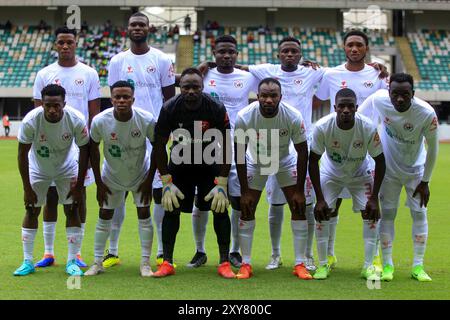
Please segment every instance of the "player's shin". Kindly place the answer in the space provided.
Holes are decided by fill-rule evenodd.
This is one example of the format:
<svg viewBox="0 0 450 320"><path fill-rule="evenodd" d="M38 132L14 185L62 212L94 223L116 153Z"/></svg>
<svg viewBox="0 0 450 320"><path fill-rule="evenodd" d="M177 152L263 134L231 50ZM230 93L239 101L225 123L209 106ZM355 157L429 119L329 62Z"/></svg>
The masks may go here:
<svg viewBox="0 0 450 320"><path fill-rule="evenodd" d="M151 255L151 251L153 240L153 227L151 217L144 219L139 219L139 234L141 246L141 263L148 263Z"/></svg>
<svg viewBox="0 0 450 320"><path fill-rule="evenodd" d="M109 253L113 255L118 256L119 237L122 225L124 220L125 214L125 203L123 203L123 204L114 210L114 214L112 220L111 229L109 239Z"/></svg>
<svg viewBox="0 0 450 320"><path fill-rule="evenodd" d="M366 268L373 265L373 258L375 254L377 237L378 231L378 222L375 223L371 220L363 220L363 231L364 247L365 257L364 264L364 268Z"/></svg>
<svg viewBox="0 0 450 320"><path fill-rule="evenodd" d="M411 210L411 215L413 219L412 233L412 237L414 246L414 254L413 267L419 265L423 265L423 261L426 248L427 239L428 235L428 228L427 213L426 211L422 212L416 211Z"/></svg>
<svg viewBox="0 0 450 320"><path fill-rule="evenodd" d="M281 246L280 246L284 213L284 205L270 205L269 210L269 214L268 218L270 235L272 247L272 255L273 257L277 256L281 256Z"/></svg>
<svg viewBox="0 0 450 320"><path fill-rule="evenodd" d="M330 224L329 221L324 220L320 222L316 221L316 226L315 233L316 237L317 249L319 261L320 266L326 265L328 262L328 244Z"/></svg>
<svg viewBox="0 0 450 320"><path fill-rule="evenodd" d="M106 220L99 218L96 227L94 242L94 247L95 263L101 265L102 265L103 255L105 249L106 243L111 231L112 220Z"/></svg>
<svg viewBox="0 0 450 320"><path fill-rule="evenodd" d="M204 248L205 242L206 228L208 221L209 211L202 211L194 205L192 216L192 225L195 243L197 252L201 252L205 253L205 246Z"/></svg>
<svg viewBox="0 0 450 320"><path fill-rule="evenodd" d="M250 264L251 262L251 254L253 238L255 227L255 221L254 219L249 221L241 220L240 218L239 223L239 241L241 248L243 263Z"/></svg>
<svg viewBox="0 0 450 320"><path fill-rule="evenodd" d="M379 233L380 237L383 262L384 267L386 264L393 266L392 251L393 253L393 244L395 236L395 232L394 223L396 215L397 210L396 208L392 209L381 209L380 229Z"/></svg>
<svg viewBox="0 0 450 320"><path fill-rule="evenodd" d="M295 258L295 265L301 264L306 262L306 252L308 233L308 225L307 220L291 220L291 226L293 235L293 239Z"/></svg>

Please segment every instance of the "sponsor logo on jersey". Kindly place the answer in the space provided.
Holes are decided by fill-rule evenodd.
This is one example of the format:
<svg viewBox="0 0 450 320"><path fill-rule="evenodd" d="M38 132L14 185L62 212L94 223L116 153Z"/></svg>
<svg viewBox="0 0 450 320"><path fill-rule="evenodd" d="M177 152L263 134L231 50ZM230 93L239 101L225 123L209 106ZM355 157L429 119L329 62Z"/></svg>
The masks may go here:
<svg viewBox="0 0 450 320"><path fill-rule="evenodd" d="M353 147L356 149L361 149L363 146L363 141L361 140L357 140L353 143Z"/></svg>
<svg viewBox="0 0 450 320"><path fill-rule="evenodd" d="M220 102L220 96L215 92L210 92L210 96L211 96L215 99Z"/></svg>
<svg viewBox="0 0 450 320"><path fill-rule="evenodd" d="M243 82L241 80L237 80L235 81L234 82L234 87L237 88L243 88Z"/></svg>
<svg viewBox="0 0 450 320"><path fill-rule="evenodd" d="M364 85L364 87L368 88L372 88L374 84L373 83L372 81L368 80L366 81L365 81L363 85Z"/></svg>
<svg viewBox="0 0 450 320"><path fill-rule="evenodd" d="M208 86L212 87L216 87L216 81L213 79L211 79L208 84Z"/></svg>
<svg viewBox="0 0 450 320"><path fill-rule="evenodd" d="M157 69L153 66L151 65L146 68L147 73L154 73L156 70Z"/></svg>
<svg viewBox="0 0 450 320"><path fill-rule="evenodd" d="M133 68L130 66L128 66L127 69L127 73L133 73Z"/></svg>
<svg viewBox="0 0 450 320"><path fill-rule="evenodd" d="M294 82L294 84L299 86L302 85L303 81L302 79L295 79Z"/></svg>
<svg viewBox="0 0 450 320"><path fill-rule="evenodd" d="M330 158L335 162L340 163L342 163L342 159L341 155L335 152L333 152Z"/></svg>
<svg viewBox="0 0 450 320"><path fill-rule="evenodd" d="M113 132L111 134L111 140L113 141L117 141L118 139L117 134Z"/></svg>
<svg viewBox="0 0 450 320"><path fill-rule="evenodd" d="M346 88L347 88L347 83L344 79L342 82L341 80L341 87L340 85L341 89Z"/></svg>
<svg viewBox="0 0 450 320"><path fill-rule="evenodd" d="M431 123L429 131L433 131L437 129L438 125L438 121L437 117L434 117Z"/></svg>
<svg viewBox="0 0 450 320"><path fill-rule="evenodd" d="M133 138L137 138L141 136L141 133L139 129L134 129L131 131L131 135Z"/></svg>
<svg viewBox="0 0 450 320"><path fill-rule="evenodd" d="M69 141L72 137L70 133L66 132L62 135L62 140L65 141Z"/></svg>
<svg viewBox="0 0 450 320"><path fill-rule="evenodd" d="M332 147L335 148L340 148L340 144L339 141L335 140L332 142Z"/></svg>
<svg viewBox="0 0 450 320"><path fill-rule="evenodd" d="M403 127L404 129L405 130L410 132L413 131L414 127L412 124L407 122L408 123L405 123Z"/></svg>
<svg viewBox="0 0 450 320"><path fill-rule="evenodd" d="M288 129L283 128L279 130L279 135L280 137L284 137L288 135L289 132Z"/></svg>
<svg viewBox="0 0 450 320"><path fill-rule="evenodd" d="M39 142L43 142L47 141L45 134L40 134L40 137Z"/></svg>
<svg viewBox="0 0 450 320"><path fill-rule="evenodd" d="M84 84L84 80L82 79L77 79L74 81L76 85L81 86Z"/></svg>

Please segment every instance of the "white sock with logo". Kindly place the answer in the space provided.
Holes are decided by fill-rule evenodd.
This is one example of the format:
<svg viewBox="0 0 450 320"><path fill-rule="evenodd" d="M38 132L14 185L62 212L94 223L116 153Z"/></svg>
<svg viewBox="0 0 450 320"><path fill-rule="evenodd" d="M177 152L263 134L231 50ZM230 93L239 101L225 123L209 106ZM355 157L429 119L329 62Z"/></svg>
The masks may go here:
<svg viewBox="0 0 450 320"><path fill-rule="evenodd" d="M33 261L33 254L35 237L37 232L37 229L33 229L25 228L22 227L22 239L23 249L24 259L31 261Z"/></svg>

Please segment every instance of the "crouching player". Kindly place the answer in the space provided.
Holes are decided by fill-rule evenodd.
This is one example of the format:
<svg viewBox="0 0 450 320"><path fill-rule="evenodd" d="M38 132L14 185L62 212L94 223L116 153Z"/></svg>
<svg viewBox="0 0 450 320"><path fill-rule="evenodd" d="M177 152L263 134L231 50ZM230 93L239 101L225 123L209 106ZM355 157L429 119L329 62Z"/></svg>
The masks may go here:
<svg viewBox="0 0 450 320"><path fill-rule="evenodd" d="M18 159L19 169L23 183L26 212L22 227L22 239L24 255L24 262L13 274L17 276L24 276L35 272L33 261L33 254L34 242L38 226L38 218L41 207L45 202L47 191L52 182L55 183L59 198L59 202L64 205L64 210L66 217L66 228L68 244L68 255L66 271L70 276L82 276L83 273L76 263L76 257L81 245L82 233L78 207L81 200L85 174L87 169L89 136L84 116L76 110L65 105L65 88L52 84L43 88L41 92L43 106L30 111L23 120L18 137L19 144ZM74 143L79 146L79 155Z"/></svg>
<svg viewBox="0 0 450 320"><path fill-rule="evenodd" d="M102 112L94 118L91 127L91 138L90 157L97 187L97 199L100 207L99 216L96 228L94 250L95 262L84 275L89 276L96 275L104 271L102 263L105 246L111 230L114 209L122 205L127 191L132 191L137 210L139 225L139 234L141 245L141 259L140 272L142 277L148 277L152 275L151 267L149 262L153 237L153 227L149 209L151 198L153 175L149 174L151 165L149 156L146 146L146 138L153 142L155 121L151 114L141 109L132 106L134 101L134 87L126 81L118 81L111 86L111 100L113 107ZM102 173L100 173L100 159L99 144L103 139L103 153L105 158Z"/></svg>

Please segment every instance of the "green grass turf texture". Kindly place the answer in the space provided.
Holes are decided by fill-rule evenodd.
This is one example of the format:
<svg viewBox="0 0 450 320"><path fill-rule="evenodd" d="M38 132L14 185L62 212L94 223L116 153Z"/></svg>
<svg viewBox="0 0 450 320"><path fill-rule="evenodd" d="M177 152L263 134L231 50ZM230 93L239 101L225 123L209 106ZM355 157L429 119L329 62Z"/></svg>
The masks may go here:
<svg viewBox="0 0 450 320"><path fill-rule="evenodd" d="M82 277L80 290L67 290L67 277L64 271L67 254L67 244L65 236L65 219L60 206L55 245L57 266L37 270L35 274L25 277L15 277L11 274L22 263L21 225L24 213L22 184L17 167L17 141L0 141L0 180L0 299L216 299L299 299L450 299L449 267L450 263L449 210L449 181L450 145L441 144L438 161L431 184L431 199L429 205L429 239L425 259L426 269L433 279L432 283L420 283L410 278L412 258L411 221L409 211L403 205L400 209L396 221L396 236L394 248L395 277L393 282L387 283L383 282L380 289L368 289L366 281L360 278L363 256L362 225L360 215L352 213L349 199L344 201L338 226L336 243L337 267L326 281L302 281L291 274L294 261L292 239L288 210L286 206L282 240L283 267L273 271L264 270L271 254L267 217L267 203L263 195L257 210L257 221L252 255L254 277L248 280L222 279L217 274L218 252L211 214L208 223L206 246L208 261L205 266L194 270L185 267L195 252L190 215L183 213L174 255L178 274L163 279L141 278L139 274L140 251L136 212L129 196L127 203L127 213L120 238L119 253L122 264L107 270L104 274L94 277ZM86 232L82 250L85 261L90 265L93 261L94 237L98 208L95 198L95 185L88 187L88 214ZM35 245L34 256L36 262L43 254L42 224L40 223ZM155 271L156 233L153 242L152 266ZM404 192L400 203L404 204Z"/></svg>

